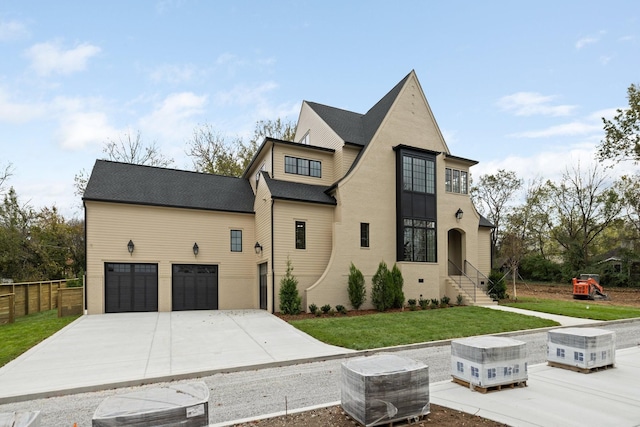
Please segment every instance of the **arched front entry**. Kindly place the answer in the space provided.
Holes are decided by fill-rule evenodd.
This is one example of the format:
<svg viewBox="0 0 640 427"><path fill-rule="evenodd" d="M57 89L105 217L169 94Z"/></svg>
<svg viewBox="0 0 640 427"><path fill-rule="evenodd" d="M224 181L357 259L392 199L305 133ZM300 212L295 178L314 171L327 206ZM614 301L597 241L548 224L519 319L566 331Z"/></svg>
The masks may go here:
<svg viewBox="0 0 640 427"><path fill-rule="evenodd" d="M463 249L463 243L464 237L462 232L456 229L450 229L448 232L448 275L453 276L460 275L464 268L463 262L464 258Z"/></svg>

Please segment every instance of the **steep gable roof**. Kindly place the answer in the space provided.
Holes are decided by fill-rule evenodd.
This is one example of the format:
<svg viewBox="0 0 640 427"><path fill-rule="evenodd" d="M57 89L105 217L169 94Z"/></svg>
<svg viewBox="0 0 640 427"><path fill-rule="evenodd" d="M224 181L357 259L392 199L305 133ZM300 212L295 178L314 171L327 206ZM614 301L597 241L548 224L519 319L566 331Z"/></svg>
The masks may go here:
<svg viewBox="0 0 640 427"><path fill-rule="evenodd" d="M271 193L272 198L276 199L296 201L333 205L337 204L336 200L325 192L330 188L327 186L321 186L281 180L271 178L267 172L262 172L265 181Z"/></svg>
<svg viewBox="0 0 640 427"><path fill-rule="evenodd" d="M83 200L99 201L210 210L245 213L253 213L254 196L249 181L240 178L147 166L101 160L97 160L84 194Z"/></svg>
<svg viewBox="0 0 640 427"><path fill-rule="evenodd" d="M338 134L343 141L365 147L371 140L389 111L402 88L412 73L410 73L402 80L371 108L365 114L361 114L324 105L313 102L306 102L320 117L330 127Z"/></svg>

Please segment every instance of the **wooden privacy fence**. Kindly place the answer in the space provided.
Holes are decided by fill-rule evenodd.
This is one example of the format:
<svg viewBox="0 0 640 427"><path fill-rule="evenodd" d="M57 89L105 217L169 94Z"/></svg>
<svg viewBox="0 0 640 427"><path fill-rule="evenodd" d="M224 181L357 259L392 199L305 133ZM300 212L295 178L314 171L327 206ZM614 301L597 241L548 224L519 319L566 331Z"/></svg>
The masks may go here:
<svg viewBox="0 0 640 427"><path fill-rule="evenodd" d="M66 282L73 279L63 279L59 280L0 284L0 317L4 312L3 306L10 303L3 301L7 299L6 295L13 294L13 314L14 318L34 313L51 310L58 308L58 294L61 289L66 289ZM70 289L80 289L80 294L84 288L67 288Z"/></svg>
<svg viewBox="0 0 640 427"><path fill-rule="evenodd" d="M15 323L15 295L12 293L8 294L0 295L0 324L11 323Z"/></svg>
<svg viewBox="0 0 640 427"><path fill-rule="evenodd" d="M83 314L84 302L84 287L76 287L72 288L62 288L58 289L58 317L62 317L74 315L79 315Z"/></svg>

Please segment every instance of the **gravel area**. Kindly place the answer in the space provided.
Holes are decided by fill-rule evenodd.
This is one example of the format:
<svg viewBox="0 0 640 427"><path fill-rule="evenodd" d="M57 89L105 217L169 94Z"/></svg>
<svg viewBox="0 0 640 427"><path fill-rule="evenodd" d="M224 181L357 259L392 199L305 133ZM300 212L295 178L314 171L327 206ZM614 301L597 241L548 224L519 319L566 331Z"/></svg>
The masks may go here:
<svg viewBox="0 0 640 427"><path fill-rule="evenodd" d="M209 402L210 423L215 424L314 406L334 404L340 400L340 365L345 358L321 362L305 363L295 365L218 374L198 379L203 381L209 386L211 395ZM90 426L94 411L106 397L152 387L162 386L162 382L150 385L86 393L0 405L0 412L29 411L41 411L41 425L46 426ZM429 366L430 382L437 382L450 379L450 347L448 343L432 343L394 350L396 354L423 362ZM597 324L593 327L616 331L617 350L640 345L640 319ZM546 330L509 333L510 337L527 342L529 366L546 362L546 345L547 335Z"/></svg>

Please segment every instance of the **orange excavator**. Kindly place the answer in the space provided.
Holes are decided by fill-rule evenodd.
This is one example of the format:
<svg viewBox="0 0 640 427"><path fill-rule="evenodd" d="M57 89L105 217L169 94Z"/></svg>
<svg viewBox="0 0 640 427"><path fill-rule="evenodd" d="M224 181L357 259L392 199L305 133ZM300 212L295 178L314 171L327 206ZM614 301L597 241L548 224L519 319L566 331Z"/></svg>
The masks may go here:
<svg viewBox="0 0 640 427"><path fill-rule="evenodd" d="M579 278L572 278L573 288L573 299L588 299L593 300L597 298L602 299L609 299L603 288L600 284L599 274L581 274Z"/></svg>

